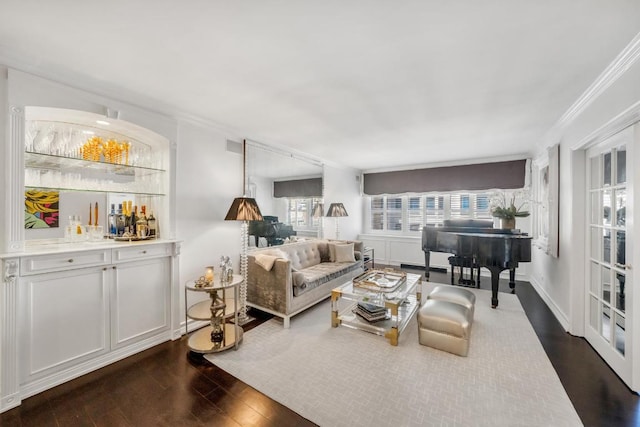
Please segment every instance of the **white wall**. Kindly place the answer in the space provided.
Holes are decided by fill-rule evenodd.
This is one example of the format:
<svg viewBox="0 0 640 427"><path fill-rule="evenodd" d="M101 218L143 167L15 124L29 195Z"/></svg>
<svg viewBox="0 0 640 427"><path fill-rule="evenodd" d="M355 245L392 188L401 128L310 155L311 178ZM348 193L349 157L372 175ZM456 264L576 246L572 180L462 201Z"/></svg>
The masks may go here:
<svg viewBox="0 0 640 427"><path fill-rule="evenodd" d="M571 150L599 128L640 100L640 65L636 61L618 80L614 82L583 111L562 129L559 136L545 142L545 146L560 142L560 210L559 233L559 257L555 260L539 250L534 250L530 280L550 306L565 328L575 335L583 335L582 329L584 310L583 291L584 283L585 235L584 211L585 191L585 172L583 162L583 152Z"/></svg>
<svg viewBox="0 0 640 427"><path fill-rule="evenodd" d="M226 255L232 259L235 273L239 273L239 257L241 245L241 222L223 220L234 198L242 196L242 154L226 151L226 136L215 130L199 125L181 122L178 128L177 167L176 182L176 201L177 211L176 230L177 238L182 241L180 260L180 282L182 299L185 282L203 275L206 266L213 265L217 274L220 257ZM184 304L181 303L181 312L184 317Z"/></svg>
<svg viewBox="0 0 640 427"><path fill-rule="evenodd" d="M349 216L340 218L323 218L324 230L324 237L331 239L336 238L336 220L339 221L339 235L340 239L356 239L361 232L363 223L362 220L362 198L360 194L359 170L326 165L324 167L324 201L325 213L331 203L343 203L344 206Z"/></svg>

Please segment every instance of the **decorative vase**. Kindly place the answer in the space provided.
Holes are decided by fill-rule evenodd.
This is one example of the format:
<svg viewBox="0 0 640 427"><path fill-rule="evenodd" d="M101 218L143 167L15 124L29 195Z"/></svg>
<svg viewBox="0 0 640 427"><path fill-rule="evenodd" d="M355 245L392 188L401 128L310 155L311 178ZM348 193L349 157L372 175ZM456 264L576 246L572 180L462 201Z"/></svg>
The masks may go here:
<svg viewBox="0 0 640 427"><path fill-rule="evenodd" d="M515 218L500 218L500 228L503 229L507 229L511 230L515 229L516 222Z"/></svg>

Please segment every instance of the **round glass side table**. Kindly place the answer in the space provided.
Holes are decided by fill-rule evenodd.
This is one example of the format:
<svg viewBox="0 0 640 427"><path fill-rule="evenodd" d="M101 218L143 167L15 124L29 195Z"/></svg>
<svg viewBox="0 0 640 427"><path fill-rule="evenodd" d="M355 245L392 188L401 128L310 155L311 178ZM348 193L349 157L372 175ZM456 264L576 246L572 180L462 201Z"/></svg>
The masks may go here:
<svg viewBox="0 0 640 427"><path fill-rule="evenodd" d="M242 276L234 274L231 282L221 282L218 277L209 285L201 286L194 280L188 281L185 285L185 328L187 328L187 322L189 318L196 320L208 320L211 324L192 333L188 340L188 346L191 351L198 353L213 353L223 351L233 347L237 349L243 337L243 330L238 324L238 314L239 286L242 282ZM198 302L188 307L187 298L188 292L205 292L209 294L209 300Z"/></svg>

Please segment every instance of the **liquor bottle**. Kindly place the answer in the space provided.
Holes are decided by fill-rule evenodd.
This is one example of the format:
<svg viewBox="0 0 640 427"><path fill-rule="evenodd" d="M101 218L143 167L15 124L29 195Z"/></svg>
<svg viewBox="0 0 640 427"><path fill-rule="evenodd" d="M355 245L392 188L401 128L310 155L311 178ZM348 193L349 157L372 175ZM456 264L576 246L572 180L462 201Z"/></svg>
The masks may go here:
<svg viewBox="0 0 640 427"><path fill-rule="evenodd" d="M149 234L150 238L156 238L157 236L157 223L156 219L153 214L153 211L150 211L150 214L147 220L147 222L149 230Z"/></svg>
<svg viewBox="0 0 640 427"><path fill-rule="evenodd" d="M111 204L111 209L108 218L108 233L110 238L117 236L117 218L115 210L115 204Z"/></svg>
<svg viewBox="0 0 640 427"><path fill-rule="evenodd" d="M124 227L124 232L129 233L130 233L130 208L129 201L124 201L123 204Z"/></svg>
<svg viewBox="0 0 640 427"><path fill-rule="evenodd" d="M137 204L132 211L130 217L130 227L129 231L132 235L136 235L137 229L137 222L138 218L137 209Z"/></svg>
<svg viewBox="0 0 640 427"><path fill-rule="evenodd" d="M139 237L144 238L149 236L148 227L148 221L146 215L146 206L142 205L140 209L140 214L136 222L136 231Z"/></svg>
<svg viewBox="0 0 640 427"><path fill-rule="evenodd" d="M120 237L124 234L126 226L126 217L123 211L123 205L119 203L116 225L117 232L117 236Z"/></svg>

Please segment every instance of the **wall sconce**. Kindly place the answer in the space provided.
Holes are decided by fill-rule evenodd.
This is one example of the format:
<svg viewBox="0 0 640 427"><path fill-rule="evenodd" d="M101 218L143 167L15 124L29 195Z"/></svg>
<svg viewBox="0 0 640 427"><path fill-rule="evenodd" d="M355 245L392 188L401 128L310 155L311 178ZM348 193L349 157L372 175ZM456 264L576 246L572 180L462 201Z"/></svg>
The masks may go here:
<svg viewBox="0 0 640 427"><path fill-rule="evenodd" d="M324 239L323 226L324 209L324 205L323 203L319 203L314 206L312 213L312 217L314 218L318 218L318 237L322 239L323 237Z"/></svg>

